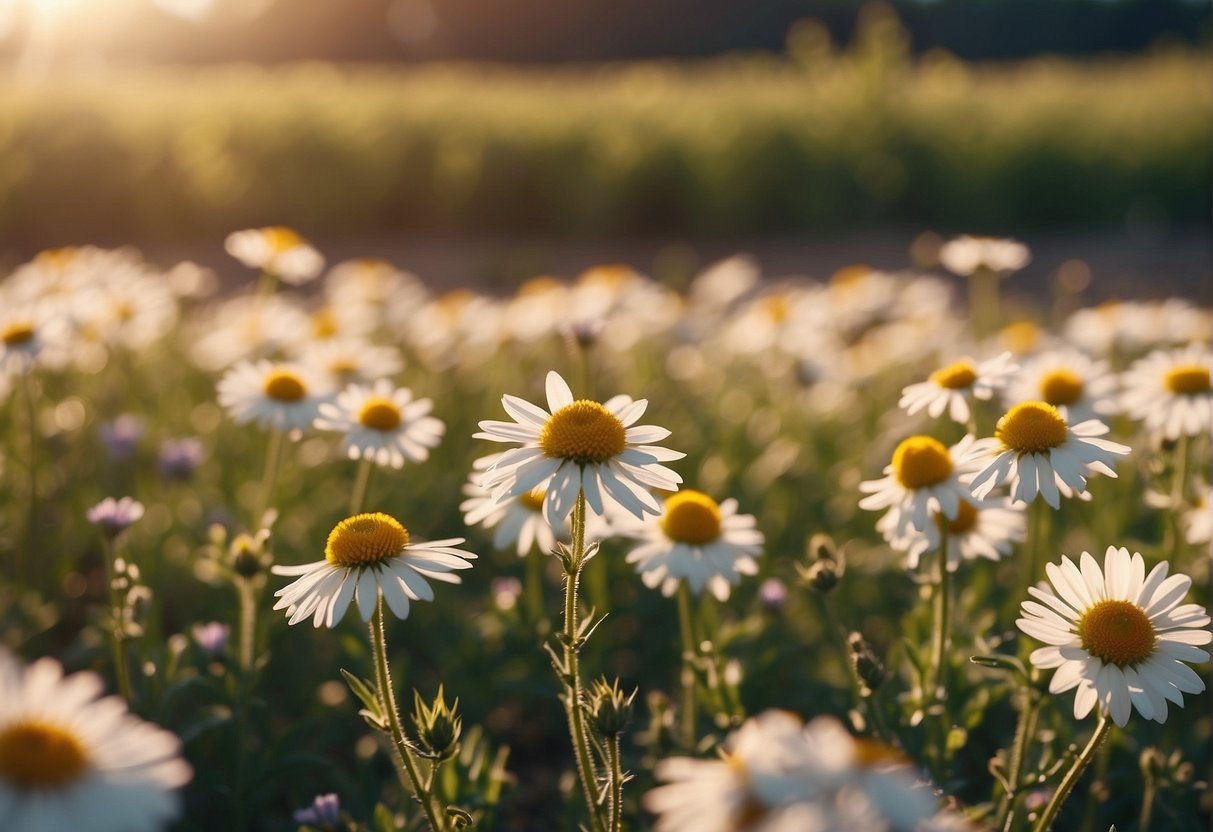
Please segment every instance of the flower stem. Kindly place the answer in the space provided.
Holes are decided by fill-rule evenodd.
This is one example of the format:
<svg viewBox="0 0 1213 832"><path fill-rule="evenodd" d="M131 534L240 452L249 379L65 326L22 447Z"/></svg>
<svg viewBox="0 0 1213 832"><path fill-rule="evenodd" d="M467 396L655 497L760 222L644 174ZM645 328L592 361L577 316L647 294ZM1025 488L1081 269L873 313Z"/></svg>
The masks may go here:
<svg viewBox="0 0 1213 832"><path fill-rule="evenodd" d="M115 549L111 540L106 538L103 545L111 619L110 636L115 675L120 695L128 704L132 703L132 691L124 644L122 602L115 586Z"/></svg>
<svg viewBox="0 0 1213 832"><path fill-rule="evenodd" d="M937 730L935 745L937 764L935 774L937 781L942 781L945 772L947 739L950 723L947 706L947 691L944 681L950 638L950 575L948 567L948 528L945 521L941 526L937 565L939 574L934 597L932 655L928 685L924 698L926 702L938 708Z"/></svg>
<svg viewBox="0 0 1213 832"><path fill-rule="evenodd" d="M677 598L682 646L680 681L682 697L682 706L680 714L680 727L682 743L685 749L690 750L694 748L696 741L696 678L694 665L696 657L696 642L691 611L689 590L684 580L678 587Z"/></svg>
<svg viewBox="0 0 1213 832"><path fill-rule="evenodd" d="M607 737L604 745L609 769L610 784L609 799L609 832L622 832L623 828L622 816L623 784L624 779L621 760L620 738L618 734L612 737Z"/></svg>
<svg viewBox="0 0 1213 832"><path fill-rule="evenodd" d="M1090 740L1069 769L1034 827L1034 832L1047 832L1051 827L1062 806L1090 762L1109 731L1112 723L1107 714L1101 712L1098 724Z"/></svg>
<svg viewBox="0 0 1213 832"><path fill-rule="evenodd" d="M579 778L592 829L597 830L603 827L596 797L597 778L592 758L584 711L582 685L579 668L579 629L577 617L577 594L579 581L584 563L585 545L585 515L586 505L584 493L579 493L573 512L572 523L572 552L566 578L564 609L563 658L565 691L564 699Z"/></svg>
<svg viewBox="0 0 1213 832"><path fill-rule="evenodd" d="M1007 789L1000 801L995 826L1009 832L1014 828L1015 806L1019 791L1023 765L1028 745L1034 733L1037 714L1037 703L1030 681L1027 681L1021 691L1023 705L1019 715L1007 773Z"/></svg>
<svg viewBox="0 0 1213 832"><path fill-rule="evenodd" d="M1000 279L998 273L982 265L968 278L970 311L970 317L974 327L975 338L979 342L997 330L1000 322Z"/></svg>
<svg viewBox="0 0 1213 832"><path fill-rule="evenodd" d="M236 583L239 599L240 628L239 637L239 658L241 671L247 674L251 673L254 663L257 604L256 592L251 579L237 576Z"/></svg>
<svg viewBox="0 0 1213 832"><path fill-rule="evenodd" d="M284 436L283 432L277 429L272 429L267 449L266 461L258 501L252 519L252 527L255 532L262 527L264 517L272 502L273 493L281 463L281 459L284 445L283 440Z"/></svg>
<svg viewBox="0 0 1213 832"><path fill-rule="evenodd" d="M384 601L380 594L369 628L375 665L376 683L381 706L388 723L389 733L393 742L398 773L403 784L413 791L422 807L431 829L435 832L442 832L447 828L445 823L446 813L434 793L427 788L404 733L392 685L387 655L384 625Z"/></svg>
<svg viewBox="0 0 1213 832"><path fill-rule="evenodd" d="M16 580L19 594L25 589L28 573L28 567L38 542L39 507L37 470L38 454L38 438L36 396L36 385L28 371L24 376L22 387L24 394L28 432L28 497L25 547L17 549L16 558Z"/></svg>
<svg viewBox="0 0 1213 832"><path fill-rule="evenodd" d="M353 490L351 494L348 514L352 516L361 512L369 487L373 466L371 459L363 458L359 465Z"/></svg>
<svg viewBox="0 0 1213 832"><path fill-rule="evenodd" d="M1173 563L1179 557L1185 538L1183 527L1183 511L1185 503L1187 461L1189 448L1189 437L1185 434L1179 437L1174 449L1172 493L1170 503L1171 527L1168 531L1171 537L1170 556Z"/></svg>

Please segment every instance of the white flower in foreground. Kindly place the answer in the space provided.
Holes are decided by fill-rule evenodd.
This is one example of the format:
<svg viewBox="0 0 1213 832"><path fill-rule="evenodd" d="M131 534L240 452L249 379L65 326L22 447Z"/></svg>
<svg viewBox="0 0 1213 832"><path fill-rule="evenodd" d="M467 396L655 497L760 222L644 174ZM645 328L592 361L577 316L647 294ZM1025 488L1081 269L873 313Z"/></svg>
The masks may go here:
<svg viewBox="0 0 1213 832"><path fill-rule="evenodd" d="M94 832L150 832L164 828L180 812L174 790L188 782L193 772L180 756L180 741L171 734L128 713L126 704L116 697L102 697L105 688L99 675L84 671L64 678L61 666L51 659L41 659L23 670L10 655L0 649L0 826L7 832L62 832L67 829Z"/></svg>
<svg viewBox="0 0 1213 832"><path fill-rule="evenodd" d="M673 595L681 581L685 580L693 593L700 594L707 588L720 601L726 600L743 575L757 575L758 567L753 557L761 554L764 539L752 515L737 513L738 503L734 498L718 503L710 496L691 489L683 489L665 499L661 516L647 518L630 531L625 527L622 532L641 539L641 545L627 555L627 563L633 563L646 586L660 589L665 596Z"/></svg>
<svg viewBox="0 0 1213 832"><path fill-rule="evenodd" d="M400 619L408 618L411 601L433 601L434 593L426 578L454 584L462 580L451 571L470 568L477 555L454 547L464 542L463 537L427 542L413 542L406 528L389 515L377 512L359 514L341 521L331 532L326 543L324 560L296 566L274 565L271 570L274 574L299 577L293 583L275 592L279 600L273 609L287 608L291 625L311 616L315 627L337 625L354 599L363 621L368 621L374 612L380 593L393 613Z"/></svg>
<svg viewBox="0 0 1213 832"><path fill-rule="evenodd" d="M579 493L583 492L588 505L596 514L604 515L608 498L638 517L661 513L661 507L648 488L675 491L683 478L659 463L680 459L686 454L647 444L665 439L671 432L658 426L635 426L647 407L647 401L620 394L603 403L583 399L575 400L566 382L553 370L545 379L549 412L510 394L503 396L503 406L515 422L481 421L475 437L493 441L521 443L522 447L504 452L486 473L484 484L498 502L521 495L538 487L545 486L544 514L550 524L556 525L571 513Z"/></svg>
<svg viewBox="0 0 1213 832"><path fill-rule="evenodd" d="M984 269L1003 275L1018 271L1027 265L1031 259L1028 247L1012 239L1003 239L963 235L944 244L939 251L940 262L952 273L962 276L971 276L979 270Z"/></svg>
<svg viewBox="0 0 1213 832"><path fill-rule="evenodd" d="M1083 353L1070 349L1061 349L1039 355L1027 362L1005 391L1004 402L1009 407L1024 401L1043 401L1058 408L1069 422L1075 424L1094 418L1101 418L1117 411L1115 395L1117 382L1106 361L1092 359Z"/></svg>
<svg viewBox="0 0 1213 832"><path fill-rule="evenodd" d="M256 422L259 426L284 431L301 430L312 426L322 401L326 398L327 388L307 369L299 365L273 362L262 360L255 363L242 362L226 372L217 386L219 404L223 406L237 423Z"/></svg>
<svg viewBox="0 0 1213 832"><path fill-rule="evenodd" d="M966 462L985 466L971 479L970 486L976 498L983 499L999 484L1010 482L1013 500L1031 503L1039 493L1052 508L1060 508L1060 494L1068 497L1085 494L1087 477L1092 470L1114 478L1118 475L1110 468L1115 456L1129 454L1130 448L1098 437L1108 433L1108 427L1098 420L1092 419L1070 426L1057 408L1045 402L1031 401L1014 405L996 424L995 437L978 440L968 451Z"/></svg>
<svg viewBox="0 0 1213 832"><path fill-rule="evenodd" d="M798 718L786 712L768 711L746 721L724 744L723 759L711 760L677 757L661 761L656 768L657 778L666 783L644 795L644 807L657 815L656 832L794 832L843 832L908 832L931 820L935 806L929 789L914 786L917 778L894 752L870 741L854 739L836 719L820 716L804 727Z"/></svg>
<svg viewBox="0 0 1213 832"><path fill-rule="evenodd" d="M542 516L545 491L541 488L537 488L501 503L496 502L482 484L485 470L495 462L499 453L476 460L463 492L468 497L459 505L467 526L479 525L493 529L493 547L500 550L513 546L519 557L524 557L536 546L543 555L554 551L558 537ZM567 538L567 528L562 524L560 536Z"/></svg>
<svg viewBox="0 0 1213 832"><path fill-rule="evenodd" d="M974 441L971 436L966 436L950 449L931 436L917 435L903 440L894 451L891 462L885 469L883 478L859 483L860 490L870 494L859 501L859 507L866 510L890 509L889 514L881 520L882 527L899 538L905 537L910 529L925 533L938 514L949 520L957 519L961 502L975 502L974 497L960 476L967 470L961 463Z"/></svg>
<svg viewBox="0 0 1213 832"><path fill-rule="evenodd" d="M911 415L925 409L931 418L938 418L946 409L952 421L965 425L970 419L970 399L990 400L996 391L1002 388L1019 368L1013 363L1011 353L1005 352L998 356L978 364L967 358L932 372L927 381L910 385L903 389L898 405Z"/></svg>
<svg viewBox="0 0 1213 832"><path fill-rule="evenodd" d="M1197 646L1211 643L1210 618L1199 604L1180 604L1191 586L1191 578L1178 574L1168 577L1168 563L1160 562L1146 576L1142 555L1111 546L1106 551L1103 570L1088 552L1081 553L1080 568L1064 556L1060 565L1045 565L1052 588L1029 587L1029 593L1040 602L1023 601L1019 630L1049 645L1035 650L1029 658L1034 666L1046 669L1056 668L1048 689L1055 695L1077 687L1073 715L1081 720L1098 704L1118 726L1124 726L1134 708L1145 718L1165 723L1169 701L1183 707L1183 693L1196 694L1206 689L1203 679L1183 662L1208 662L1210 654Z"/></svg>
<svg viewBox="0 0 1213 832"><path fill-rule="evenodd" d="M1122 376L1122 401L1126 414L1131 418L1144 422L1147 429L1160 432L1167 439L1207 434L1213 429L1213 388L1211 384L1213 356L1206 346L1193 345L1183 349L1155 351L1136 362Z"/></svg>
<svg viewBox="0 0 1213 832"><path fill-rule="evenodd" d="M956 519L947 521L936 515L936 522L928 525L925 533L911 529L904 537L898 537L892 526L891 515L885 515L876 525L893 548L905 552L907 556L907 568L916 569L922 556L938 549L941 537L941 525L947 525L948 571L955 571L961 561L982 558L996 561L1010 554L1014 544L1024 541L1026 534L1026 521L1022 504L1014 504L1007 497L983 501L976 505L962 500Z"/></svg>
<svg viewBox="0 0 1213 832"><path fill-rule="evenodd" d="M331 402L321 402L315 425L318 429L343 432L342 445L351 459L370 459L378 465L402 468L405 462L418 463L428 459L430 449L438 445L445 431L445 423L429 415L433 404L430 399L413 400L411 391L406 388L395 388L390 381L380 380L372 387L351 384Z"/></svg>
<svg viewBox="0 0 1213 832"><path fill-rule="evenodd" d="M251 268L260 269L290 284L304 284L316 278L324 268L324 257L301 236L292 229L280 226L234 231L225 239L225 250L244 265Z"/></svg>

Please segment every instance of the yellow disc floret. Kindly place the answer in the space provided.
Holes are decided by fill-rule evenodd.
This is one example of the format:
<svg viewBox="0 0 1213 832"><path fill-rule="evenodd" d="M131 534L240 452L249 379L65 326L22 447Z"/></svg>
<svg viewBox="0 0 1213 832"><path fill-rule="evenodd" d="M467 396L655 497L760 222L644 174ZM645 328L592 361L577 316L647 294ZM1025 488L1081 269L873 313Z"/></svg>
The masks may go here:
<svg viewBox="0 0 1213 832"><path fill-rule="evenodd" d="M35 327L31 323L24 321L19 321L8 324L0 334L0 338L6 346L19 346L28 343L33 340L35 333Z"/></svg>
<svg viewBox="0 0 1213 832"><path fill-rule="evenodd" d="M907 438L900 443L893 454L892 465L894 476L905 488L919 488L933 486L947 479L952 473L953 465L948 449L940 442L932 437L920 435Z"/></svg>
<svg viewBox="0 0 1213 832"><path fill-rule="evenodd" d="M267 397L276 401L287 403L293 403L302 400L307 394L307 389L302 379L295 373L289 370L278 369L269 373L266 377L263 384L263 391Z"/></svg>
<svg viewBox="0 0 1213 832"><path fill-rule="evenodd" d="M1167 389L1174 393L1182 395L1191 395L1209 392L1211 384L1210 371L1209 366L1198 364L1182 364L1171 368L1164 377L1164 383Z"/></svg>
<svg viewBox="0 0 1213 832"><path fill-rule="evenodd" d="M978 512L972 504L960 499L957 515L954 519L949 520L941 514L936 514L936 519L941 528L945 527L950 534L962 534L972 531L977 524Z"/></svg>
<svg viewBox="0 0 1213 832"><path fill-rule="evenodd" d="M552 413L540 431L539 446L547 456L569 459L583 464L591 462L598 463L604 462L622 453L626 446L625 428L620 420L598 402L586 400L578 400Z"/></svg>
<svg viewBox="0 0 1213 832"><path fill-rule="evenodd" d="M376 512L359 514L341 521L330 533L325 548L325 559L334 566L351 567L371 566L380 563L397 555L408 546L410 539L408 531L397 520L386 514Z"/></svg>
<svg viewBox="0 0 1213 832"><path fill-rule="evenodd" d="M997 422L995 435L1004 447L1022 454L1029 453L1041 453L1065 443L1068 435L1068 425L1057 409L1048 402L1022 402L1012 408Z"/></svg>
<svg viewBox="0 0 1213 832"><path fill-rule="evenodd" d="M977 379L976 369L971 361L963 360L937 370L930 375L930 380L942 388L951 389L965 389L971 386Z"/></svg>
<svg viewBox="0 0 1213 832"><path fill-rule="evenodd" d="M275 253L281 253L305 244L303 238L292 229L282 226L263 228L262 233L269 248Z"/></svg>
<svg viewBox="0 0 1213 832"><path fill-rule="evenodd" d="M0 729L0 779L25 790L39 790L63 787L81 777L90 766L89 756L79 738L69 730L54 724L39 720L24 720Z"/></svg>
<svg viewBox="0 0 1213 832"><path fill-rule="evenodd" d="M1049 404L1056 406L1063 405L1070 405L1081 399L1084 389L1083 381L1077 374L1070 370L1063 368L1058 368L1047 372L1041 377L1039 385L1042 399Z"/></svg>
<svg viewBox="0 0 1213 832"><path fill-rule="evenodd" d="M388 398L380 396L372 396L365 401L358 413L358 420L363 426L383 432L388 432L398 428L402 420L402 414L400 409L394 401Z"/></svg>
<svg viewBox="0 0 1213 832"><path fill-rule="evenodd" d="M541 486L533 489L517 498L519 503L526 508L534 512L541 512L546 493L546 489Z"/></svg>
<svg viewBox="0 0 1213 832"><path fill-rule="evenodd" d="M720 537L721 529L721 513L717 502L707 495L691 489L684 489L665 499L664 510L660 525L667 537L674 541L691 544L702 544L712 542Z"/></svg>
<svg viewBox="0 0 1213 832"><path fill-rule="evenodd" d="M1145 611L1133 603L1125 600L1104 600L1096 603L1081 616L1077 624L1078 634L1083 648L1105 662L1120 666L1133 665L1143 661L1151 655L1156 643L1156 632Z"/></svg>

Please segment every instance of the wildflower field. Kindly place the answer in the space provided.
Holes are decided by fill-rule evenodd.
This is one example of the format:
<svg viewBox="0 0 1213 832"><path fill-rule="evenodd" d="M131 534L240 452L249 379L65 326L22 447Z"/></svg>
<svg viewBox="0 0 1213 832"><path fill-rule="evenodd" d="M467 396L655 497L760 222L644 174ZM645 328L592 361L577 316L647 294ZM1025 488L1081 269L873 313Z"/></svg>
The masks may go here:
<svg viewBox="0 0 1213 832"><path fill-rule="evenodd" d="M961 237L940 250L950 274L845 269L824 282L766 276L744 255L710 266L679 292L618 264L569 279L539 277L506 296L431 291L419 277L372 258L335 264L286 227L232 233L226 250L249 268L247 285L229 292L193 263L156 268L130 249L47 250L0 280L0 575L0 830L39 830L663 830L1201 830L1209 825L1208 623L1211 312L1184 299L1085 306L1072 285L1024 318L1004 319L998 299L1031 254L1017 242Z"/></svg>

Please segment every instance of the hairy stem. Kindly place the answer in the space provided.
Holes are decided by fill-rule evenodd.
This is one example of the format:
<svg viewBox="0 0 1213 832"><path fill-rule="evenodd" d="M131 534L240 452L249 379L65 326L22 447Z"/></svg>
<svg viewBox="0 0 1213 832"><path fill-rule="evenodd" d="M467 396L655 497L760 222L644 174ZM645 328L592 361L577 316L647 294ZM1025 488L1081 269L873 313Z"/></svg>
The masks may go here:
<svg viewBox="0 0 1213 832"><path fill-rule="evenodd" d="M696 642L691 611L689 590L685 581L679 584L677 598L682 647L680 679L682 698L682 706L680 714L680 731L682 743L685 749L690 750L694 748L696 741L696 677L694 664L696 657Z"/></svg>
<svg viewBox="0 0 1213 832"><path fill-rule="evenodd" d="M1111 728L1111 721L1106 713L1101 713L1098 724L1090 740L1069 769L1034 827L1034 832L1048 832L1056 818L1062 806L1092 759Z"/></svg>

